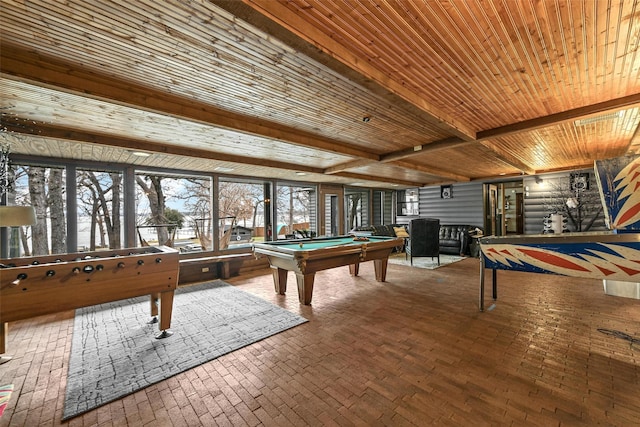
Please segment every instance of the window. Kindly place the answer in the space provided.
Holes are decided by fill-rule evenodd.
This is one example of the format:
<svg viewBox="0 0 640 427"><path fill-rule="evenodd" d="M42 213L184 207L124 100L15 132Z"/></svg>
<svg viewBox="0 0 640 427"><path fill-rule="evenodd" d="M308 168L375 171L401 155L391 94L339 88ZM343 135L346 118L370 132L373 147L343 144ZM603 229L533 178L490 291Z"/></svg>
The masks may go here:
<svg viewBox="0 0 640 427"><path fill-rule="evenodd" d="M392 211L393 207L392 203L393 195L393 191L373 191L373 225L384 224L391 224L393 221L393 213Z"/></svg>
<svg viewBox="0 0 640 427"><path fill-rule="evenodd" d="M278 183L276 192L277 198L277 219L276 236L280 239L313 236L317 235L317 226L316 222L317 202L316 198L317 192L315 186L302 186L294 184Z"/></svg>
<svg viewBox="0 0 640 427"><path fill-rule="evenodd" d="M182 175L164 175L146 172L139 172L135 175L136 187L136 230L140 246L153 245L164 245L177 248L182 252L193 252L213 249L212 240L212 225L211 196L212 181L210 177L206 177Z"/></svg>
<svg viewBox="0 0 640 427"><path fill-rule="evenodd" d="M133 165L103 164L91 162L54 162L46 159L17 155L8 168L8 192L1 202L11 205L34 206L38 223L33 226L14 227L2 230L2 256L6 258L106 250L148 245L168 245L185 252L246 248L248 242L285 238L297 230L304 236L316 236L319 231L318 187L304 183L266 181L253 178L222 177L194 172L146 169L136 170ZM352 209L348 212L352 225L365 225L369 224L370 190L355 188L347 196ZM330 220L327 224L327 234L338 234L338 212L342 213L337 195L331 195ZM377 208L382 216L387 216L387 196Z"/></svg>
<svg viewBox="0 0 640 427"><path fill-rule="evenodd" d="M94 251L102 249L119 249L123 247L122 186L122 173L118 171L114 172L109 172L90 170L77 170L76 175L77 209L77 244L79 252L88 251Z"/></svg>
<svg viewBox="0 0 640 427"><path fill-rule="evenodd" d="M11 227L9 235L9 257L47 255L67 252L66 237L67 228L65 194L65 169L61 168L35 165L11 165L9 173L9 187L7 195L9 205L33 206L35 210L37 223L31 226Z"/></svg>
<svg viewBox="0 0 640 427"><path fill-rule="evenodd" d="M218 214L220 219L219 234L220 250L229 249L243 245L251 241L257 241L272 240L270 184L266 183L244 182L240 180L233 180L221 179L219 183L219 192L218 196L219 206Z"/></svg>
<svg viewBox="0 0 640 427"><path fill-rule="evenodd" d="M354 189L345 189L346 209L347 220L346 225L346 230L351 230L356 227L365 226L369 225L369 191L358 190Z"/></svg>
<svg viewBox="0 0 640 427"><path fill-rule="evenodd" d="M397 214L403 216L419 216L418 202L419 204L419 194L418 189L410 189L408 190L401 190L397 192Z"/></svg>

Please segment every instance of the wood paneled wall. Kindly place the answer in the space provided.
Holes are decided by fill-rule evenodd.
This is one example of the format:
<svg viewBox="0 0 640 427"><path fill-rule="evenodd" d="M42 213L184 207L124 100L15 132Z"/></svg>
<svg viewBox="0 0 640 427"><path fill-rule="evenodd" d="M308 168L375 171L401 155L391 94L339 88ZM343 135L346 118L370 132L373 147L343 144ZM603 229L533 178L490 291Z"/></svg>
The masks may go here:
<svg viewBox="0 0 640 427"><path fill-rule="evenodd" d="M570 185L570 173L564 172L559 173L540 175L533 177L524 177L523 184L525 197L524 200L525 234L540 234L543 230L543 220L546 214L554 213L548 209L551 199L557 198L559 189L565 188ZM593 169L576 171L576 172L588 174L590 183L588 193L588 197L584 197L589 200L588 209L593 212L598 212L597 217L589 231L598 231L607 230L604 218L604 213L600 209L602 205ZM569 231L575 231L569 221Z"/></svg>
<svg viewBox="0 0 640 427"><path fill-rule="evenodd" d="M419 217L437 218L440 219L441 224L466 224L479 227L483 227L483 217L484 213L483 204L483 184L479 182L455 184L452 187L452 198L446 199L441 198L440 194L441 186L433 186L423 187L419 189ZM398 217L398 222L407 222L412 218L406 217Z"/></svg>

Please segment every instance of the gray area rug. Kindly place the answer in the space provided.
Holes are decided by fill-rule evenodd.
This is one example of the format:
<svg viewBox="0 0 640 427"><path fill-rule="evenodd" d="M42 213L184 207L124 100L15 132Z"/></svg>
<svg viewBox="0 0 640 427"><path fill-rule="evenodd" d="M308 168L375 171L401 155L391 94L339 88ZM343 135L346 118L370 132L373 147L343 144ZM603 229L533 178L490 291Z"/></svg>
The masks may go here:
<svg viewBox="0 0 640 427"><path fill-rule="evenodd" d="M413 257L413 267L429 269L435 269L441 267L466 259L466 257L446 254L440 254L440 264L439 266L437 257L432 258L430 257ZM408 256L405 258L405 253L398 253L389 257L389 263L400 265L411 266L411 261Z"/></svg>
<svg viewBox="0 0 640 427"><path fill-rule="evenodd" d="M147 324L149 317L149 297L139 297L76 310L63 414L63 420L71 418L155 383L245 346L303 323L307 320L224 282L217 281L180 288L176 291L172 316L172 336L164 339L154 339L159 332L156 324Z"/></svg>

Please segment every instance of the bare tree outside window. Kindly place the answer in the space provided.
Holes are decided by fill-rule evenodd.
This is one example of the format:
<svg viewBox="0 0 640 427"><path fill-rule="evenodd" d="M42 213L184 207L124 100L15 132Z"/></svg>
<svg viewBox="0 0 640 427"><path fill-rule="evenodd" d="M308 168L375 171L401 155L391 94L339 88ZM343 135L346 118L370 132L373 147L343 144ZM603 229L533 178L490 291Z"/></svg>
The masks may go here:
<svg viewBox="0 0 640 427"><path fill-rule="evenodd" d="M122 175L118 172L101 172L81 170L77 174L78 216L78 233L79 231L78 242L82 249L85 245L88 234L88 250L94 251L100 248L121 249L122 228L121 221L121 209Z"/></svg>
<svg viewBox="0 0 640 427"><path fill-rule="evenodd" d="M295 237L295 230L301 230L309 234L317 230L312 230L311 219L312 205L311 194L314 194L314 189L307 186L283 185L278 185L277 190L277 194L278 230L276 230L280 238Z"/></svg>
<svg viewBox="0 0 640 427"><path fill-rule="evenodd" d="M135 191L136 227L162 225L142 236L150 244L175 243L177 248L188 246L197 250L213 250L213 221L224 218L219 231L233 233L234 239L220 249L245 243L253 239L264 239L267 234L266 223L268 202L276 204L279 217L273 226L282 225L288 230L300 225L307 227L316 225L309 220L315 208L310 200L316 189L310 187L282 185L277 188L275 197L270 195L269 184L264 182L220 181L218 193L214 194L212 176L154 174L147 171L138 171L135 176ZM11 257L65 253L69 251L67 240L67 221L75 221L73 229L77 229L77 235L72 237L78 244L77 252L121 248L124 240L124 228L123 202L124 186L123 173L119 170L77 169L73 190L77 197L76 211L68 215L66 203L66 168L37 165L10 165L7 175L9 180L7 187L12 204L34 206L38 223L34 226L14 227L9 235L11 247L9 253ZM210 210L215 196L219 201L219 210L216 214Z"/></svg>
<svg viewBox="0 0 640 427"><path fill-rule="evenodd" d="M12 256L46 255L66 252L66 216L64 178L65 174L63 169L39 166L17 165L12 165L10 175L12 182L10 187L14 190L15 205L30 205L34 207L36 213L37 223L31 227L31 236L27 235L29 227L19 227L19 236L12 236L10 244L12 248L22 246L22 254L12 253ZM19 245L14 237L20 241Z"/></svg>
<svg viewBox="0 0 640 427"><path fill-rule="evenodd" d="M148 201L148 206L150 211L144 220L142 225L155 225L168 224L168 220L165 215L166 202L162 183L163 177L152 175L136 175L136 182L146 196ZM169 230L165 227L159 227L155 229L157 236L157 243L164 243L169 241Z"/></svg>
<svg viewBox="0 0 640 427"><path fill-rule="evenodd" d="M182 198L184 202L185 207L190 214L190 224L194 231L194 234L200 245L202 250L209 250L213 249L212 242L212 231L213 227L212 220L211 205L212 193L211 195L212 181L210 178L185 178L185 191Z"/></svg>
<svg viewBox="0 0 640 427"><path fill-rule="evenodd" d="M137 225L140 245L153 244L165 245L178 248L182 251L205 250L211 250L211 222L212 218L211 209L211 178L207 177L160 175L147 173L138 173L136 177L137 189L136 193Z"/></svg>
<svg viewBox="0 0 640 427"><path fill-rule="evenodd" d="M545 198L545 209L548 214L562 214L567 218L571 231L581 232L589 231L595 222L603 217L603 207L597 187L590 182L589 174L573 173L569 177L553 180L550 184L549 196Z"/></svg>
<svg viewBox="0 0 640 427"><path fill-rule="evenodd" d="M260 184L226 181L219 182L219 192L218 196L219 204L219 210L218 215L221 220L220 229L221 234L220 239L221 245L220 249L226 249L225 241L231 243L234 241L230 237L234 232L238 235L237 227L243 227L251 230L251 238L260 240L264 239L266 233L264 229L265 225L265 214L264 210L265 204L264 185ZM233 218L232 222L228 218Z"/></svg>
<svg viewBox="0 0 640 427"><path fill-rule="evenodd" d="M347 220L347 229L350 230L356 227L368 225L368 204L369 202L368 191L365 191L349 189L345 191Z"/></svg>

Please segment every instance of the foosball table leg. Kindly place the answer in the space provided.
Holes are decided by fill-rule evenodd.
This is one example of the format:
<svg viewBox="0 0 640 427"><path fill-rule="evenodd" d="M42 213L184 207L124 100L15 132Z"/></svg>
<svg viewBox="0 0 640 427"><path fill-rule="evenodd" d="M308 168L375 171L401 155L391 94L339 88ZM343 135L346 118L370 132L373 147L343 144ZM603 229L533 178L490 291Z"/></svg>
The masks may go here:
<svg viewBox="0 0 640 427"><path fill-rule="evenodd" d="M170 336L174 333L169 330L171 322L173 303L174 295L174 291L169 291L160 293L159 297L159 315L160 319L159 328L162 332L156 336L156 339L162 339Z"/></svg>
<svg viewBox="0 0 640 427"><path fill-rule="evenodd" d="M160 297L159 293L154 293L150 295L150 314L152 318L154 318L158 316L159 312L159 297ZM153 321L149 323L156 323Z"/></svg>

